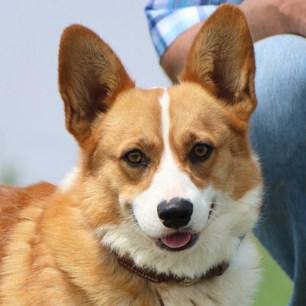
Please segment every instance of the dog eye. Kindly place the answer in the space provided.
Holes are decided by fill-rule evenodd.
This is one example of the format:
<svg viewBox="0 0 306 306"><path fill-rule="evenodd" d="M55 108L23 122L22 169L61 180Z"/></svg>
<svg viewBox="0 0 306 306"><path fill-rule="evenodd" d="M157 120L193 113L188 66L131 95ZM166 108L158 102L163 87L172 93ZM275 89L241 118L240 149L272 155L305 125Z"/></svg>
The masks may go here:
<svg viewBox="0 0 306 306"><path fill-rule="evenodd" d="M195 163L196 162L203 161L207 160L210 156L213 150L213 148L211 145L204 143L196 143L193 147L188 156L191 162Z"/></svg>
<svg viewBox="0 0 306 306"><path fill-rule="evenodd" d="M130 166L135 167L142 166L146 166L148 162L147 158L146 157L143 152L138 149L134 149L128 152L123 156L123 160L127 162Z"/></svg>

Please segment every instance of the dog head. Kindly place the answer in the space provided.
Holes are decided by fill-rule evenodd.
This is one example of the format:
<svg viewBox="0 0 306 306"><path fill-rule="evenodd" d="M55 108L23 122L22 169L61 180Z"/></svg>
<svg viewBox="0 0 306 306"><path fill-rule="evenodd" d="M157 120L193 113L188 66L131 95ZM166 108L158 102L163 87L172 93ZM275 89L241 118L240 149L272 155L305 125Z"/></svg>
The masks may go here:
<svg viewBox="0 0 306 306"><path fill-rule="evenodd" d="M65 105L66 127L79 143L81 157L77 175L71 187L74 193L75 200L86 218L88 227L101 239L101 243L122 255L128 254L137 265L151 268L161 272L192 277L233 256L241 238L251 230L257 220L261 199L262 186L259 168L248 139L248 128L250 116L256 106L256 98L254 92L254 56L252 40L244 17L237 8L225 4L207 20L193 43L179 84L169 88L144 90L136 87L114 52L95 33L79 25L68 27L64 32L61 40L59 59L59 79L60 91Z"/></svg>

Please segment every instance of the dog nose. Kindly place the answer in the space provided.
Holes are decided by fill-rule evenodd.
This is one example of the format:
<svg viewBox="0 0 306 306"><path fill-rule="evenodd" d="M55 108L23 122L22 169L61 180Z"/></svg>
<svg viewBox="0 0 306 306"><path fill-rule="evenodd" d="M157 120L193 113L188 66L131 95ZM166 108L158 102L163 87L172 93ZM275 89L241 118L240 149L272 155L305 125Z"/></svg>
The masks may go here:
<svg viewBox="0 0 306 306"><path fill-rule="evenodd" d="M159 217L162 221L165 226L169 228L179 228L187 225L191 218L193 211L193 204L189 201L184 199L178 198L174 198L168 201L163 201L159 204L157 208L157 212Z"/></svg>

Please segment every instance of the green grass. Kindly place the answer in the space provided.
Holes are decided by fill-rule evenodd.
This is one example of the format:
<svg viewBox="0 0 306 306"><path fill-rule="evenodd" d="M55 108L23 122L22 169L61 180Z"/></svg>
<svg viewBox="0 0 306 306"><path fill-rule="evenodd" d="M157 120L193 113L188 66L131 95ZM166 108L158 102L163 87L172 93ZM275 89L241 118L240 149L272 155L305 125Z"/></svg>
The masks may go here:
<svg viewBox="0 0 306 306"><path fill-rule="evenodd" d="M254 306L287 306L290 300L291 293L292 289L292 282L275 262L263 247L258 243L258 246L262 255L262 262L263 278L259 290Z"/></svg>

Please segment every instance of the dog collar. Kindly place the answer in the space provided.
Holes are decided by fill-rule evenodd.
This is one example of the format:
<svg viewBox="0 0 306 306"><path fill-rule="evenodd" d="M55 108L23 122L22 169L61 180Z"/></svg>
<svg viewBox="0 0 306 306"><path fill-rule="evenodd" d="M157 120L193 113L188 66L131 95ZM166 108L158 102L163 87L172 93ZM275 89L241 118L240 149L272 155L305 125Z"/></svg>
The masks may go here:
<svg viewBox="0 0 306 306"><path fill-rule="evenodd" d="M197 278L180 277L173 274L159 273L153 270L146 268L139 267L135 263L130 257L126 256L120 256L115 252L113 252L117 259L119 264L131 272L145 279L157 284L165 282L170 282L178 284L185 286L190 286L198 282L215 278L220 276L227 270L229 266L229 262L223 262L216 266L209 269L206 273L201 276Z"/></svg>

